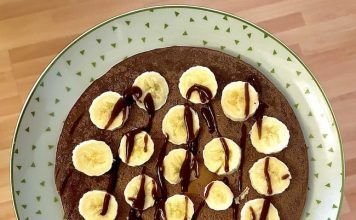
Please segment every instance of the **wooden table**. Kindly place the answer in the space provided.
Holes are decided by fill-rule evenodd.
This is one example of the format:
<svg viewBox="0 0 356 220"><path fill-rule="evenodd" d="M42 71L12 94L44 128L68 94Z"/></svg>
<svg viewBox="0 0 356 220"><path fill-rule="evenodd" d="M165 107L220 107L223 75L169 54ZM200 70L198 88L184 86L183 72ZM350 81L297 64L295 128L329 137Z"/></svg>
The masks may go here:
<svg viewBox="0 0 356 220"><path fill-rule="evenodd" d="M193 0L187 1L143 0L139 1L125 0L0 0L0 138L0 219L15 219L11 198L9 176L9 165L11 146L11 140L19 113L26 97L38 76L58 52L80 34L89 28L102 21L113 16L138 8L156 5L178 3L199 5L218 9L238 15L251 21L261 26L274 34L294 50L306 63L312 70L321 84L330 100L334 110L340 127L344 145L346 164L346 178L345 197L341 214L341 219L354 219L356 215L356 67L356 0L260 0L238 1L234 0L216 1Z"/></svg>

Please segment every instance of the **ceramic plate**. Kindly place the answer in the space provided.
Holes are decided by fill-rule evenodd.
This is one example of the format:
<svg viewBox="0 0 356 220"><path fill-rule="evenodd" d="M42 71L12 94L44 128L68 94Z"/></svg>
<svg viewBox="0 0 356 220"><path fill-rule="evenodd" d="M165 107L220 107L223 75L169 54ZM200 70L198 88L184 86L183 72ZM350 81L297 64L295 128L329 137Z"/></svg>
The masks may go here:
<svg viewBox="0 0 356 220"><path fill-rule="evenodd" d="M295 54L271 34L251 23L233 15L205 8L186 6L163 6L134 11L110 19L89 30L71 43L49 64L32 89L20 116L14 137L11 164L11 179L14 204L18 219L63 219L63 210L55 186L53 173L57 142L65 119L71 108L84 90L90 85L92 81L105 73L115 64L135 54L153 49L176 45L207 47L238 57L261 71L286 97L293 108L301 126L308 149L308 155L310 164L307 202L302 216L306 219L337 219L341 206L344 175L343 155L340 137L333 113L325 95L310 71Z"/></svg>

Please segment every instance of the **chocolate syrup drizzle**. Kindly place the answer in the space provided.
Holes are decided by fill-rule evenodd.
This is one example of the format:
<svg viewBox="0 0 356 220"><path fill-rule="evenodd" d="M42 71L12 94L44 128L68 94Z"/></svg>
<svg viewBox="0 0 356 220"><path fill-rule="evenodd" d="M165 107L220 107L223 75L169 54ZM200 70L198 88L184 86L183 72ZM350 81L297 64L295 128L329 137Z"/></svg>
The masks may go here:
<svg viewBox="0 0 356 220"><path fill-rule="evenodd" d="M259 138L261 138L262 134L262 122L263 116L265 113L265 111L268 107L268 105L263 102L260 99L259 101L259 105L254 115L254 119L256 120L258 131ZM259 95L260 98L262 94L262 90L261 85L259 81L256 76L251 75L251 76L248 77L247 82L252 85ZM246 90L245 93L246 94ZM245 96L246 99L246 95Z"/></svg>
<svg viewBox="0 0 356 220"><path fill-rule="evenodd" d="M244 90L245 104L245 117L248 117L250 113L250 100L249 87L249 83L245 82L244 86Z"/></svg>
<svg viewBox="0 0 356 220"><path fill-rule="evenodd" d="M189 88L187 92L186 97L189 101L191 94L195 91L199 93L200 99L203 103L204 105L201 109L201 113L206 123L210 134L216 132L223 147L225 154L225 163L224 168L225 172L229 172L229 149L227 144L224 138L221 138L221 135L217 125L215 113L212 104L211 105L212 95L210 89L202 85L194 84L193 86Z"/></svg>
<svg viewBox="0 0 356 220"><path fill-rule="evenodd" d="M116 181L118 177L118 171L120 164L120 160L118 156L117 156L113 163L111 168L108 172L112 174L111 175L109 179L109 183L107 187L107 192L104 198L103 206L100 215L106 215L108 208L111 196L109 195L112 194L114 192L116 185Z"/></svg>
<svg viewBox="0 0 356 220"><path fill-rule="evenodd" d="M290 175L288 174L284 174L286 175L283 175L281 179L284 180L288 178L289 178Z"/></svg>
<svg viewBox="0 0 356 220"><path fill-rule="evenodd" d="M142 131L150 131L152 126L152 122L155 114L155 108L152 96L149 92L144 99L144 105L149 117L148 123L144 127L136 128L132 129L124 134L126 137L126 162L128 162L132 153L134 145L135 136ZM133 86L123 91L123 97L119 99L115 105L111 114L108 122L105 127L106 130L113 122L122 110L124 115L126 118L126 113L133 104L137 100L142 96L142 91L139 87ZM133 205L134 209L131 209L129 213L128 219L141 219L141 213L143 209L145 194L144 190L145 178L145 166L142 171L142 176L140 189L137 195L137 198L133 200ZM110 195L114 190L116 185L118 168L120 159L118 157L114 162L112 167L109 172L112 173L104 200L101 215L105 215L107 211L110 200ZM147 144L148 138L147 133L144 138L144 151L147 151Z"/></svg>
<svg viewBox="0 0 356 220"><path fill-rule="evenodd" d="M266 220L269 210L269 209L271 202L271 197L266 197L265 196L264 201L260 217L260 220Z"/></svg>
<svg viewBox="0 0 356 220"><path fill-rule="evenodd" d="M164 171L163 160L165 156L169 137L170 136L166 135L164 142L159 153L156 165L156 170L158 179L159 193L154 194L156 198L155 199L156 206L155 208L154 219L157 220L162 219L166 219L165 208L165 202L167 199L167 189L165 184L164 175L163 176Z"/></svg>
<svg viewBox="0 0 356 220"><path fill-rule="evenodd" d="M259 106L256 111L254 115L254 117L256 121L257 125L258 133L259 138L261 139L262 135L262 127L263 117L265 113L266 108L268 108L267 104L264 103L260 101Z"/></svg>
<svg viewBox="0 0 356 220"><path fill-rule="evenodd" d="M134 104L135 100L135 99L139 99L142 95L142 91L139 87L133 86L129 88L125 90L124 89L123 95L116 103L112 111L109 119L107 123L104 128L107 129L112 124L115 119L120 113L120 112L124 110L124 122L126 119L126 111Z"/></svg>
<svg viewBox="0 0 356 220"><path fill-rule="evenodd" d="M186 151L186 155L184 160L180 171L181 187L181 192L187 192L190 181L191 173L194 168L195 174L197 178L199 176L198 163L196 159L196 155L198 150L198 145L197 141L199 134L199 130L197 135L195 134L193 124L193 115L190 107L189 104L185 104L184 107L184 117L185 125L187 133L187 146L188 150Z"/></svg>
<svg viewBox="0 0 356 220"><path fill-rule="evenodd" d="M266 158L265 160L264 173L267 184L268 189L267 192L269 195L273 193L271 181L269 173L269 159L271 158L267 157Z"/></svg>
<svg viewBox="0 0 356 220"><path fill-rule="evenodd" d="M250 206L249 209L252 215L252 220L256 220L256 215L253 208Z"/></svg>
<svg viewBox="0 0 356 220"><path fill-rule="evenodd" d="M145 200L145 186L144 188L146 181L145 175L146 173L146 167L143 167L141 174L140 187L137 194L136 198L129 198L133 203L132 202L132 206L130 209L129 214L127 219L130 220L141 220L142 218L142 213L144 208ZM153 191L154 193L154 188Z"/></svg>

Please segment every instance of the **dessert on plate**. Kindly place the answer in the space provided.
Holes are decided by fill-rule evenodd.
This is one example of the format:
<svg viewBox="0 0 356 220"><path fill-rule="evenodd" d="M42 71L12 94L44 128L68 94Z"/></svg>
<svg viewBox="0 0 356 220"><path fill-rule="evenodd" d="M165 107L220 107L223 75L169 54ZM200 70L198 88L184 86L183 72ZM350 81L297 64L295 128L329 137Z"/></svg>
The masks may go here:
<svg viewBox="0 0 356 220"><path fill-rule="evenodd" d="M292 109L281 92L255 68L235 57L213 50L202 48L176 46L144 52L123 60L90 85L76 102L65 120L57 148L55 172L55 182L60 195L66 219L165 219L169 220L210 219L239 219L246 220L269 219L300 219L306 198L308 171L307 152L301 129Z"/></svg>

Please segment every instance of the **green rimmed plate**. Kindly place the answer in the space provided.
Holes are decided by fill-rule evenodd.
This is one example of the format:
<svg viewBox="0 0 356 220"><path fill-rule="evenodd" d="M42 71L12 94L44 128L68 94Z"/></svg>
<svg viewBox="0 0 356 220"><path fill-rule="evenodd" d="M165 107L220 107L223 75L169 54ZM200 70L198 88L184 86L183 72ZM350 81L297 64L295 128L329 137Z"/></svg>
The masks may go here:
<svg viewBox="0 0 356 220"><path fill-rule="evenodd" d="M341 206L344 177L344 164L341 140L333 113L324 93L310 71L294 53L272 35L258 27L240 18L226 13L204 8L188 6L161 6L134 11L108 20L91 29L75 40L67 47L50 63L34 86L25 104L17 125L13 143L11 166L11 177L14 205L18 219L63 219L62 207L55 187L53 173L57 142L66 116L77 99L93 80L101 76L115 64L132 55L152 49L176 45L205 47L221 51L238 57L260 70L286 97L293 108L301 125L308 150L310 168L309 184L307 200L303 215L304 219L337 219Z"/></svg>

